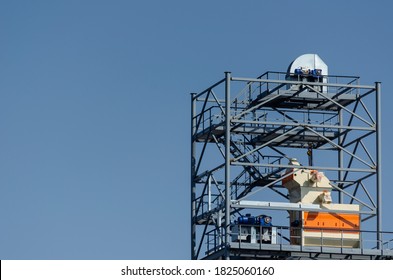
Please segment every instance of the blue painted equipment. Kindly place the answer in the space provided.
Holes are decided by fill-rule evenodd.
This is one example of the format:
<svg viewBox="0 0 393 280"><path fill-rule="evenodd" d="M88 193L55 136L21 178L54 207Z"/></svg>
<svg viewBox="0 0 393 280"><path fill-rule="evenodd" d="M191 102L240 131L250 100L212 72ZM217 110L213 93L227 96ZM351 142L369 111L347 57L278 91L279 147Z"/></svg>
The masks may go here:
<svg viewBox="0 0 393 280"><path fill-rule="evenodd" d="M235 242L259 243L276 244L277 240L277 229L272 224L272 217L266 215L252 216L251 214L247 214L244 216L238 217L238 220L233 224L231 228L232 234L232 241Z"/></svg>
<svg viewBox="0 0 393 280"><path fill-rule="evenodd" d="M252 225L271 226L272 226L271 220L272 222L272 216L262 215L255 217L256 216L251 216L251 214L247 214L244 216L242 216L238 218L238 224Z"/></svg>
<svg viewBox="0 0 393 280"><path fill-rule="evenodd" d="M265 226L272 226L271 220L272 222L272 217L264 215L262 215L259 217L260 223L260 225Z"/></svg>
<svg viewBox="0 0 393 280"><path fill-rule="evenodd" d="M321 77L322 75L322 69L309 69L300 67L295 69L294 72L295 75L304 76Z"/></svg>

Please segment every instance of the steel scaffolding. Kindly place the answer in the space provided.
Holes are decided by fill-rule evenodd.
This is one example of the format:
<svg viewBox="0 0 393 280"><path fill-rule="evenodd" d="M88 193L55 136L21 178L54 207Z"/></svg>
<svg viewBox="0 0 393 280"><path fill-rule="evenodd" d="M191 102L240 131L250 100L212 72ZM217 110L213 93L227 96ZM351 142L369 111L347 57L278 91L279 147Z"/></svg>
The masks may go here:
<svg viewBox="0 0 393 280"><path fill-rule="evenodd" d="M392 243L393 233L382 232L381 193L381 87L379 81L373 85L359 85L359 77L347 76L325 76L321 79L312 81L292 77L288 79L288 73L276 72L267 72L257 78L233 77L230 72L226 72L224 78L201 92L191 94L191 259L294 258L336 258L373 259L393 257ZM359 248L335 248L324 246L323 232L320 246L304 246L291 244L289 234L288 211L307 210L308 206L289 202L287 191L282 185L282 180L291 174L284 171L296 167L288 163L291 158L297 158L304 168L315 169L325 172L329 178L335 200L339 203L360 204L361 224L360 233L361 239ZM231 228L236 218L247 213L261 213L262 210L271 213L278 230L278 240L276 244L251 243L234 241ZM328 210L312 208L313 212L328 212Z"/></svg>

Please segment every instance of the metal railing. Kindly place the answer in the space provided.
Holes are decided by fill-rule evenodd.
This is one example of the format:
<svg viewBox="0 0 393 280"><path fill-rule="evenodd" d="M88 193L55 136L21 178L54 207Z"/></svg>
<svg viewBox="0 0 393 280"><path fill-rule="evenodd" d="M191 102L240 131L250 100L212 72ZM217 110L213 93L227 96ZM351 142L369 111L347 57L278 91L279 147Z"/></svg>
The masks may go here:
<svg viewBox="0 0 393 280"><path fill-rule="evenodd" d="M291 84L285 82L288 80L301 83L305 77L293 74L289 74L285 72L268 71L254 79L263 81L243 81L246 83L242 90L239 91L234 100L239 103L244 104L248 104L257 98L281 90L286 90L290 88ZM356 88L350 88L347 86L359 85L359 77L355 76L324 75L318 76L319 83L332 84L337 84L344 85L340 87L323 86L326 92L333 94L340 94L344 93L349 94L356 94L360 91Z"/></svg>
<svg viewBox="0 0 393 280"><path fill-rule="evenodd" d="M295 245L306 247L319 247L324 248L328 247L339 248L351 248L365 250L393 250L393 232L381 232L382 240L377 240L377 231L347 229L327 228L322 229L309 227L306 228L298 227L276 226L270 227L258 225L233 224L232 227L237 225L238 229L236 233L231 232L232 241L238 244L236 248L250 248L250 244L255 244L255 248L262 249L264 244L278 245L278 249L285 245ZM207 235L206 246L207 253L212 253L221 249L225 246L221 233L216 229L212 229ZM274 231L269 231L276 235L271 237L272 243L266 242L263 233L265 228L274 228ZM307 243L304 239L312 237L312 242ZM220 232L225 229L219 228ZM250 230L254 227L254 231Z"/></svg>

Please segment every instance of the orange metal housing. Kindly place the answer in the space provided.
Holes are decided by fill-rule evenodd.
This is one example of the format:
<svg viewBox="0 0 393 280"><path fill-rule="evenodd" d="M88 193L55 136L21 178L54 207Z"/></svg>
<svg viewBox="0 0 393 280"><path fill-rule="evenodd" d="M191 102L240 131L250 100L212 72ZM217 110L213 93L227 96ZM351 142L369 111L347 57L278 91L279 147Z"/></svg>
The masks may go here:
<svg viewBox="0 0 393 280"><path fill-rule="evenodd" d="M359 214L332 213L305 212L304 213L303 222L303 226L305 229L308 228L335 229L346 230L359 230L360 218Z"/></svg>

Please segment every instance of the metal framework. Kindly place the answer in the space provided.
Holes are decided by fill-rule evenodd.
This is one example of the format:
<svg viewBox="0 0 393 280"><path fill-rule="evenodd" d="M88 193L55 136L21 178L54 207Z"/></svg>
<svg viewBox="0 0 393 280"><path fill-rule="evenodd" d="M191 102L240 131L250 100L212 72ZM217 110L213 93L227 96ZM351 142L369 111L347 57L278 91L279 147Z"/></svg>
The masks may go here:
<svg viewBox="0 0 393 280"><path fill-rule="evenodd" d="M373 85L359 85L359 77L345 76L324 76L323 80L315 81L287 79L288 73L268 72L256 78L234 77L227 71L224 78L201 92L191 94L191 259L294 258L338 258L365 259L393 258L393 232L382 232L381 193L381 86L378 82ZM332 196L337 203L359 204L361 211L361 248L335 248L324 246L322 237L320 246L310 246L290 245L289 234L288 211L305 210L306 206L289 202L287 191L282 185L282 179L291 174L284 171L296 167L287 163L294 157L306 168L322 170L328 176L334 191ZM246 213L266 213L270 213L278 230L278 240L276 244L233 242L230 226L237 217ZM315 212L328 210L312 208Z"/></svg>

